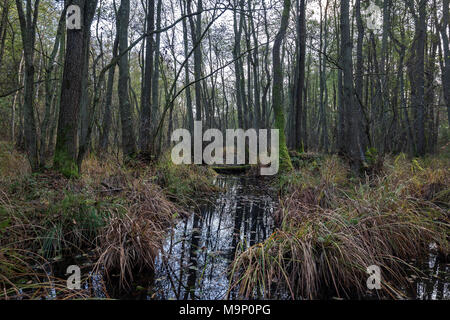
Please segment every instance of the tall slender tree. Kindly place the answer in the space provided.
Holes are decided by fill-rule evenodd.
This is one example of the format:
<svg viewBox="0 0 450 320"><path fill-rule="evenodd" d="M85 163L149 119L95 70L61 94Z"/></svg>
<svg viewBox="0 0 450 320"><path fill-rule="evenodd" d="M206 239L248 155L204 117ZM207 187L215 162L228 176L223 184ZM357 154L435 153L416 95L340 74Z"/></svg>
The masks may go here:
<svg viewBox="0 0 450 320"><path fill-rule="evenodd" d="M29 162L33 171L37 171L39 168L39 159L37 137L34 105L35 87L35 76L36 70L34 61L37 23L38 19L39 6L40 0L35 0L33 7L32 0L27 0L25 10L23 9L23 0L16 0L17 10L19 17L23 48L24 52L25 70L24 86L25 90L24 95L24 103L23 107L24 117L24 125L25 145Z"/></svg>
<svg viewBox="0 0 450 320"><path fill-rule="evenodd" d="M343 76L342 96L342 100L344 116L344 124L345 136L348 140L345 144L345 154L348 158L352 169L355 174L359 174L363 164L364 157L363 148L360 139L360 114L359 109L355 106L354 97L352 52L353 46L350 30L349 7L349 0L341 0L341 15L340 19L341 37L341 56Z"/></svg>
<svg viewBox="0 0 450 320"><path fill-rule="evenodd" d="M297 33L296 56L296 64L294 86L294 96L293 98L294 102L295 124L295 135L293 147L298 150L305 150L307 147L306 129L304 126L306 122L306 108L304 96L305 76L306 43L306 0L296 0L297 6Z"/></svg>
<svg viewBox="0 0 450 320"><path fill-rule="evenodd" d="M145 49L144 69L143 74L142 83L141 105L140 126L139 142L140 150L140 155L142 159L150 159L152 152L152 148L151 144L152 138L151 134L152 124L151 125L152 114L151 97L152 81L154 69L154 35L153 35L155 20L155 0L147 0L146 28Z"/></svg>
<svg viewBox="0 0 450 320"><path fill-rule="evenodd" d="M284 4L283 9L280 28L275 38L273 49L273 78L272 99L272 103L275 119L275 128L279 130L279 147L280 169L282 171L287 171L293 168L288 150L286 145L285 126L286 121L285 116L282 97L283 89L283 76L281 54L281 47L286 34L289 22L289 16L291 5L291 0L284 0Z"/></svg>
<svg viewBox="0 0 450 320"><path fill-rule="evenodd" d="M448 122L450 126L450 49L449 40L450 34L449 11L449 0L443 0L443 16L442 21L440 25L440 34L441 34L444 60L442 64L442 68L443 88L444 96L447 107Z"/></svg>
<svg viewBox="0 0 450 320"><path fill-rule="evenodd" d="M126 53L128 46L128 31L130 15L130 0L122 0L118 11L117 24L117 30L119 42L119 53L120 57L119 64L119 73L118 86L119 104L122 132L122 148L124 160L127 161L136 155L136 144L133 126L133 116L129 96L129 61L128 54Z"/></svg>

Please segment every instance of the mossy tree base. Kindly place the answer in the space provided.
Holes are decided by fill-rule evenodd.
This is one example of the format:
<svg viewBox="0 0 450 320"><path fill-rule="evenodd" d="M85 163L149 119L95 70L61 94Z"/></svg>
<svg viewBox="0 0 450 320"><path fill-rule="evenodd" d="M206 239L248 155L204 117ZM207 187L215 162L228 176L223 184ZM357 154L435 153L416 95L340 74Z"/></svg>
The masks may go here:
<svg viewBox="0 0 450 320"><path fill-rule="evenodd" d="M71 157L67 154L67 152L60 150L56 150L54 160L54 169L64 175L65 177L70 178L79 178L80 174L79 173L78 166L76 160Z"/></svg>

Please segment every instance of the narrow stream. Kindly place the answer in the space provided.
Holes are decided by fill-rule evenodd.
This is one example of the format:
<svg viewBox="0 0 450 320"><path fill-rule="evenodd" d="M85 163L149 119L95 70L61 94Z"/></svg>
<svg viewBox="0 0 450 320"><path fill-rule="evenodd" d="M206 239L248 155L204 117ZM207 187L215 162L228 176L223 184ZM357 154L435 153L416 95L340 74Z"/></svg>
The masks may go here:
<svg viewBox="0 0 450 320"><path fill-rule="evenodd" d="M194 214L180 222L170 235L157 262L154 293L156 298L163 299L226 299L229 286L229 276L230 264L238 247L242 245L246 248L257 243L262 242L272 233L273 227L272 213L276 207L275 197L268 192L266 187L261 187L261 180L244 177L227 176L217 178L216 184L225 190L215 199L211 199L209 203L199 205L200 214ZM231 291L230 298L234 297L235 293Z"/></svg>
<svg viewBox="0 0 450 320"><path fill-rule="evenodd" d="M450 264L440 260L439 256L436 252L436 244L430 246L430 251L427 262L423 263L420 268L425 275L418 278L413 276L408 280L414 283L414 287L417 299L424 300L450 300Z"/></svg>

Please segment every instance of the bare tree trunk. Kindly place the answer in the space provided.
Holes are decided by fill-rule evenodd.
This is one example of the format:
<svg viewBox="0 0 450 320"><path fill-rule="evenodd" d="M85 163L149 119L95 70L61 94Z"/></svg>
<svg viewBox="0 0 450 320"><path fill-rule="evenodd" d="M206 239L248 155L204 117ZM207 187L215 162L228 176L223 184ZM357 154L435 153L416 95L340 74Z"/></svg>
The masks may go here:
<svg viewBox="0 0 450 320"><path fill-rule="evenodd" d="M107 151L109 142L109 135L112 123L112 101L113 91L115 72L116 66L112 66L108 71L108 77L106 91L105 105L105 109L103 118L102 129L100 137L100 141L99 145L100 153L101 154ZM117 57L119 40L116 34L116 36L113 47L113 55L112 59L115 59Z"/></svg>
<svg viewBox="0 0 450 320"><path fill-rule="evenodd" d="M154 48L155 53L154 56L154 69L152 83L152 91L151 89L152 97L152 114L151 112L152 118L151 122L152 128L152 132L154 132L155 125L159 120L159 86L160 64L160 41L161 33L157 33L155 39L156 37ZM161 27L161 20L162 0L158 0L157 4L156 17L156 28L158 31Z"/></svg>
<svg viewBox="0 0 450 320"><path fill-rule="evenodd" d="M128 160L136 155L136 143L133 128L133 118L129 96L129 61L128 54L126 52L128 45L128 31L130 11L130 0L122 0L118 11L117 24L117 28L119 43L119 53L121 57L119 61L119 77L118 84L119 106L121 120L122 134L122 146L124 161L127 162Z"/></svg>
<svg viewBox="0 0 450 320"><path fill-rule="evenodd" d="M361 0L356 0L356 14L358 34L357 41L357 49L356 53L357 57L356 68L355 85L356 103L355 107L361 110L361 114L364 107L363 103L363 99L364 67L363 44L364 40L364 27L363 20L361 14ZM361 132L361 141L368 138ZM363 124L361 122L361 129ZM366 130L361 130L362 132Z"/></svg>
<svg viewBox="0 0 450 320"><path fill-rule="evenodd" d="M284 5L280 28L276 36L273 48L273 77L272 100L273 107L275 118L275 125L276 129L279 129L279 147L280 169L282 171L287 171L292 169L292 165L286 144L285 129L285 117L282 99L283 87L283 80L282 63L280 53L281 47L289 22L289 15L291 4L291 0L284 0Z"/></svg>
<svg viewBox="0 0 450 320"><path fill-rule="evenodd" d="M258 41L258 36L257 31L255 27L253 15L253 9L249 16L250 27L250 31L253 36L253 42L255 47L253 51L253 74L254 90L255 116L255 128L258 129L264 126L263 125L261 119L261 84L259 80L260 79L259 72L259 65L260 67L259 58L259 50L257 49ZM249 0L249 6L251 6L251 2Z"/></svg>
<svg viewBox="0 0 450 320"><path fill-rule="evenodd" d="M15 143L15 125L16 111L16 107L19 96L20 91L17 91L14 95L12 106L11 123L11 140L14 145ZM23 80L21 77L22 73L23 75L24 61L24 56L22 53L21 59L19 64L18 83L19 85L22 84Z"/></svg>
<svg viewBox="0 0 450 320"><path fill-rule="evenodd" d="M295 75L294 86L294 100L295 122L295 131L294 148L298 150L303 150L307 149L306 128L303 127L306 122L304 118L306 105L304 105L304 94L305 70L306 48L306 7L305 0L297 0L297 11L298 9L297 17L297 35L298 39L297 48L297 55Z"/></svg>
<svg viewBox="0 0 450 320"><path fill-rule="evenodd" d="M328 34L327 18L328 6L328 0L325 8L325 17L322 23L322 6L320 5L321 16L320 35L320 49L323 53L319 64L320 66L320 111L321 133L321 145L324 151L324 152L328 152L328 137L327 118L327 114L328 94L326 80L326 62Z"/></svg>
<svg viewBox="0 0 450 320"><path fill-rule="evenodd" d="M391 30L391 20L390 16L391 6L391 0L383 0L383 26L382 39L381 58L381 62L380 69L382 74L381 79L381 104L379 120L380 121L379 125L381 129L381 133L380 150L383 154L388 150L386 150L388 139L392 139L389 134L387 126L388 112L390 110L389 103L389 79L388 74L389 70L388 65L388 50L389 30Z"/></svg>
<svg viewBox="0 0 450 320"><path fill-rule="evenodd" d="M80 30L67 30L66 54L65 58L60 107L57 138L54 160L54 167L66 176L78 176L78 167L77 163L78 153L78 130L83 91L83 79L87 74L85 73L86 55L88 51L85 47L88 42L86 40L90 33L90 29L97 5L97 0L73 0L68 3L80 6L81 12L82 26Z"/></svg>
<svg viewBox="0 0 450 320"><path fill-rule="evenodd" d="M57 56L61 41L61 39L64 35L65 21L66 10L64 9L59 21L58 28L53 49L48 60L46 65L45 76L45 112L43 121L41 126L40 147L40 166L45 166L46 159L45 159L47 148L47 142L50 138L48 135L48 130L49 124L51 120L51 108L54 96L55 96L55 91L52 85L52 78L53 72L55 65L56 56Z"/></svg>
<svg viewBox="0 0 450 320"><path fill-rule="evenodd" d="M150 145L152 140L151 133L152 123L151 125L152 113L151 99L152 77L154 69L154 62L153 58L154 44L153 34L151 34L154 30L154 9L155 5L154 0L147 0L147 16L146 20L147 28L147 34L145 50L143 85L141 97L141 107L140 130L139 140L140 150L140 156L144 159L150 159L151 157L153 146Z"/></svg>
<svg viewBox="0 0 450 320"><path fill-rule="evenodd" d="M202 90L201 86L202 68L202 54L201 45L199 42L201 39L202 33L202 29L201 14L198 14L195 21L193 17L191 8L192 0L188 0L187 5L187 11L190 16L189 19L190 23L192 43L196 46L194 50L194 70L195 92L195 99L196 121L202 121ZM203 9L202 4L202 0L198 0L197 5L197 12L201 12Z"/></svg>
<svg viewBox="0 0 450 320"><path fill-rule="evenodd" d="M442 23L440 27L440 31L441 35L444 59L442 74L443 74L443 88L444 96L447 107L448 122L450 126L450 55L449 36L446 31L450 29L449 18L449 0L443 0L443 16Z"/></svg>
<svg viewBox="0 0 450 320"><path fill-rule="evenodd" d="M34 10L32 4L32 0L26 0L26 12L23 8L23 0L16 0L16 4L20 22L22 41L24 52L25 67L24 90L24 104L23 108L24 114L24 125L25 145L29 162L33 172L39 170L39 161L36 123L34 111L34 96L35 90L34 86L35 74L34 56L37 18L38 16L39 0L35 0Z"/></svg>
<svg viewBox="0 0 450 320"><path fill-rule="evenodd" d="M349 159L352 170L355 174L359 174L361 168L363 163L363 153L360 140L359 119L360 119L358 110L355 106L353 95L352 52L353 45L350 33L349 4L349 0L341 0L341 54L343 74L343 96L344 118L346 135L349 139L345 149L346 155Z"/></svg>
<svg viewBox="0 0 450 320"><path fill-rule="evenodd" d="M188 56L189 58L189 48L188 35L187 24L184 18L182 22L183 29L184 51L186 61L185 66L185 86L188 86L190 84L189 63ZM188 116L188 120L190 132L193 132L194 128L194 119L192 103L191 91L190 86L185 89L186 101L187 110ZM184 0L180 0L180 5L182 6ZM186 8L182 8L184 9L184 14L186 14Z"/></svg>
<svg viewBox="0 0 450 320"><path fill-rule="evenodd" d="M10 7L10 5L9 0L4 0L3 2L1 19L0 24L0 67L2 64L5 45L6 35L8 23L8 15Z"/></svg>
<svg viewBox="0 0 450 320"><path fill-rule="evenodd" d="M234 40L233 59L235 60L234 65L235 73L236 101L238 116L238 128L244 128L245 124L244 125L243 104L243 98L241 82L241 76L242 78L241 72L240 61L238 58L241 54L241 50L240 45L243 26L243 18L240 14L239 22L237 16L237 11L236 8L233 12L234 22L234 33L235 37ZM235 0L235 6L237 6L237 2Z"/></svg>
<svg viewBox="0 0 450 320"><path fill-rule="evenodd" d="M64 34L61 39L58 61L59 69L57 74L59 80L57 83L57 87L54 98L55 102L52 111L52 121L50 121L51 125L50 124L49 140L46 152L46 154L53 156L54 155L56 140L56 134L59 115L62 89L63 85L62 78L63 80L64 67L63 69L65 55L66 41L66 32L64 29Z"/></svg>
<svg viewBox="0 0 450 320"><path fill-rule="evenodd" d="M414 113L414 128L416 140L416 155L421 156L425 154L425 97L424 87L425 85L425 63L424 59L425 53L426 25L426 0L419 0L419 16L416 12L413 0L408 0L407 3L413 16L415 24L415 34L413 43L411 49L411 57L408 64L409 70L409 75L411 83L411 102Z"/></svg>

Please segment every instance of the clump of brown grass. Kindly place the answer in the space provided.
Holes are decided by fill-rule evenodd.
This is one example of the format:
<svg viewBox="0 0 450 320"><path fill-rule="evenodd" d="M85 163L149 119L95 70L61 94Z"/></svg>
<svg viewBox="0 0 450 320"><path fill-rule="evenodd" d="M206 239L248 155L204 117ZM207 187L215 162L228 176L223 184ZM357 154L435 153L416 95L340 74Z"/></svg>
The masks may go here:
<svg viewBox="0 0 450 320"><path fill-rule="evenodd" d="M132 188L127 194L128 203L127 214L110 219L108 224L102 233L99 240L100 245L99 252L100 250L99 258L96 264L97 270L104 270L108 276L113 272L119 272L121 286L128 287L133 278L134 273L143 269L152 270L155 258L158 254L163 244L165 237L165 231L171 225L181 212L177 207L166 199L162 190L153 184L143 182L139 183L136 181L132 184Z"/></svg>
<svg viewBox="0 0 450 320"><path fill-rule="evenodd" d="M241 294L246 297L261 296L268 298L280 292L287 292L292 299L325 297L331 295L343 297L363 296L366 291L366 268L372 265L381 266L383 273L383 292L397 298L396 285L403 283L405 270L408 259L419 257L426 253L431 242L437 243L443 252L449 252L448 239L449 223L447 209L439 202L431 202L428 190L433 185L439 185L440 193L447 192L450 186L448 171L448 162L425 162L421 164L416 160L411 162L404 159L390 160L386 165L385 174L349 184L346 175L348 171L336 158L326 160L318 171L314 168L308 172L299 172L282 183L282 201L278 214L280 226L264 243L256 245L236 256L233 266L233 273Z"/></svg>

